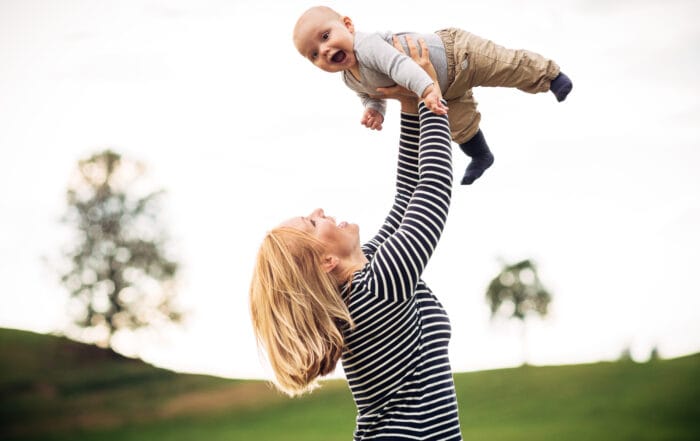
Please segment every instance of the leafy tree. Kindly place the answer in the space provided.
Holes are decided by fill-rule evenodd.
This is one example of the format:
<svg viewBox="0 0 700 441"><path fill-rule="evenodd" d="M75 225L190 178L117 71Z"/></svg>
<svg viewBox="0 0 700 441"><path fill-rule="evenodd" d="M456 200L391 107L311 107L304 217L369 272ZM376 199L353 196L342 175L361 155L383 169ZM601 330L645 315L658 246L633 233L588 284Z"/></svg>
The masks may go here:
<svg viewBox="0 0 700 441"><path fill-rule="evenodd" d="M61 275L61 281L71 294L71 317L76 325L91 335L90 340L102 346L110 346L115 333L123 329L133 330L159 324L182 321L182 314L174 304L174 286L179 264L168 256L166 237L158 221L159 208L158 203L164 191L143 192L144 166L140 163L123 159L118 153L107 150L80 161L73 179L67 190L67 212L63 220L76 235L65 254L67 268Z"/></svg>
<svg viewBox="0 0 700 441"><path fill-rule="evenodd" d="M528 316L537 315L544 318L547 314L549 305L552 299L551 295L544 287L539 278L535 264L530 260L525 260L509 265L504 263L501 271L489 284L486 294L486 299L490 306L491 318L502 317L507 319L514 318L521 321L521 332L523 348L523 362L527 364L527 345L526 320Z"/></svg>

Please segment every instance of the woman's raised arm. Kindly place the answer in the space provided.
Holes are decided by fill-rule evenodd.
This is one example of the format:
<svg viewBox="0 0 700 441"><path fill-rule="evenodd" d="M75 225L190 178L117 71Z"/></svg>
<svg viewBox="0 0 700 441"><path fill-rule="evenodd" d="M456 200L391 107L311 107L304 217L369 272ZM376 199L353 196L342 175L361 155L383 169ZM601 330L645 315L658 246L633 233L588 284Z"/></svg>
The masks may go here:
<svg viewBox="0 0 700 441"><path fill-rule="evenodd" d="M364 244L365 254L371 257L381 244L389 237L396 232L403 219L409 201L416 187L418 180L418 162L419 140L418 97L412 92L400 86L377 89L380 97L398 99L401 105L400 135L396 177L396 192L393 204L382 226L372 240ZM407 44L411 58L428 72L434 80L437 76L430 61L427 46L423 40L418 40L421 47L420 54L415 44L407 35ZM403 52L403 47L396 36L394 36L394 45L396 49Z"/></svg>
<svg viewBox="0 0 700 441"><path fill-rule="evenodd" d="M379 246L370 262L373 278L369 282L375 285L373 291L390 301L402 301L412 296L419 279L433 252L442 234L450 206L452 183L451 138L447 116L434 114L421 102L419 109L420 129L417 184L408 202L398 228Z"/></svg>

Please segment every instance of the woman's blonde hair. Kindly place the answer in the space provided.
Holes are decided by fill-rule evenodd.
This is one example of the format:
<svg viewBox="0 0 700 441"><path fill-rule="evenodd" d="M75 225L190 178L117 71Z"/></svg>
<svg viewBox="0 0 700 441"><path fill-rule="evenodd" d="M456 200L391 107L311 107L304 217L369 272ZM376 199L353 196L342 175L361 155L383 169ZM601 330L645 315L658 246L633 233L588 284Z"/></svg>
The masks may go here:
<svg viewBox="0 0 700 441"><path fill-rule="evenodd" d="M341 330L342 326L352 326L351 317L334 278L322 268L324 245L312 235L294 228L280 227L271 231L265 236L258 252L250 289L250 306L253 325L258 343L266 350L270 364L275 374L277 387L290 396L298 395L317 387L317 378L333 371L343 351L344 342Z"/></svg>

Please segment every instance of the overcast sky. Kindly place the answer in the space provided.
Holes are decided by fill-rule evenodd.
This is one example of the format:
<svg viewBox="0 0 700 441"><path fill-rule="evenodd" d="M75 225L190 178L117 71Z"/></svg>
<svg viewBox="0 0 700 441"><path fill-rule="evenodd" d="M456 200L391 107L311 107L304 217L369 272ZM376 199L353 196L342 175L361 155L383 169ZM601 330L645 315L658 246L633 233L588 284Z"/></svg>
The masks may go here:
<svg viewBox="0 0 700 441"><path fill-rule="evenodd" d="M115 1L0 0L0 326L49 332L66 324L66 294L51 269L65 243L58 221L65 209L65 187L78 160L107 147L147 164L151 185L167 190L163 217L182 265L179 300L191 315L182 329L118 340L118 349L169 369L239 377L264 377L248 318L247 290L257 245L265 232L283 219L321 207L339 219L359 223L363 240L372 236L392 201L398 130L398 106L391 102L382 133L360 127L361 105L336 75L321 72L297 54L290 39L296 17L313 3L298 1ZM453 326L451 357L455 372L518 365L522 350L517 323L491 323L483 291L500 268L499 260L534 259L554 299L548 319L528 324L529 361L539 365L615 359L626 346L641 361L655 345L666 358L700 351L700 289L696 279L700 257L700 112L697 76L700 66L700 8L696 1L510 0L455 2L382 2L358 0L327 3L353 19L358 30L430 31L449 26L462 27L505 46L531 49L557 61L575 84L566 102L558 104L551 94L529 95L513 89L477 89L483 130L496 157L495 165L471 187L456 186L446 232L423 277L448 310ZM455 148L455 174L460 177L467 159Z"/></svg>

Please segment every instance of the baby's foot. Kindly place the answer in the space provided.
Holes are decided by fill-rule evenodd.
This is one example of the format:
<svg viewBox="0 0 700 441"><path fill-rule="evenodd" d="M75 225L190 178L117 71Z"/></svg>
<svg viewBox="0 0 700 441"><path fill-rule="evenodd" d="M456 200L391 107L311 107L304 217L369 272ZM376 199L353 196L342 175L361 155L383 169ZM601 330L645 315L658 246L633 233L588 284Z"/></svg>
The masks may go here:
<svg viewBox="0 0 700 441"><path fill-rule="evenodd" d="M472 159L466 169L463 177L461 180L461 185L470 185L483 174L485 170L489 168L494 162L494 157L490 150L477 156L472 156Z"/></svg>
<svg viewBox="0 0 700 441"><path fill-rule="evenodd" d="M461 185L470 185L483 174L485 170L489 168L494 163L494 157L489 148L481 129L479 129L475 135L465 143L459 144L460 149L472 159L467 167L461 181Z"/></svg>
<svg viewBox="0 0 700 441"><path fill-rule="evenodd" d="M550 85L550 89L555 96L558 102L563 102L572 89L572 82L568 76L562 72L560 72L557 77L553 80Z"/></svg>

